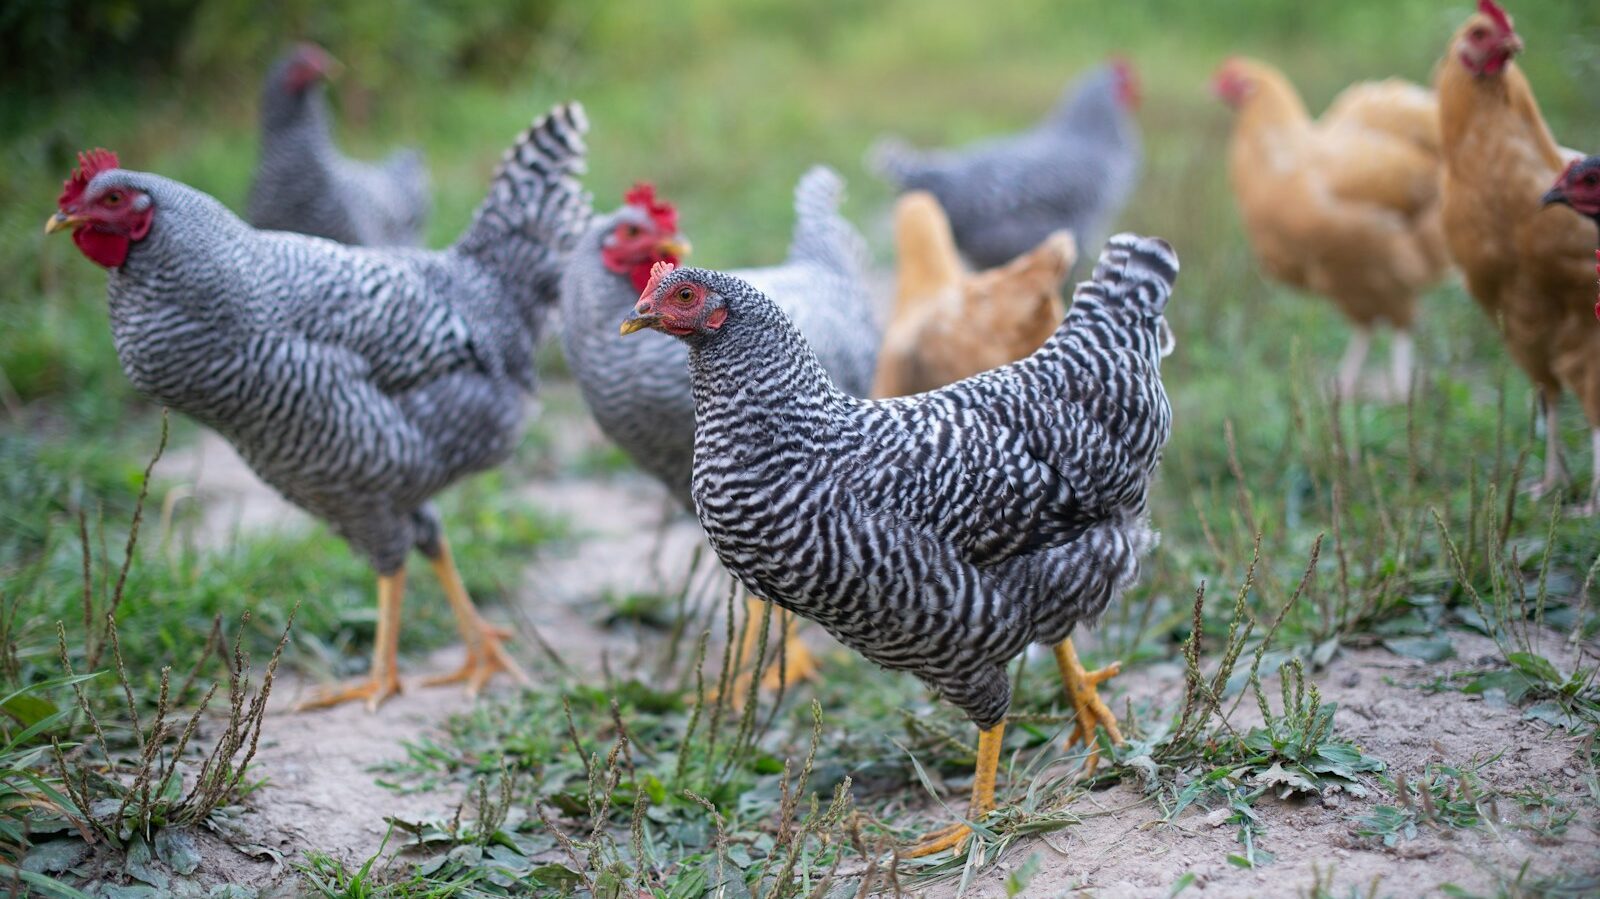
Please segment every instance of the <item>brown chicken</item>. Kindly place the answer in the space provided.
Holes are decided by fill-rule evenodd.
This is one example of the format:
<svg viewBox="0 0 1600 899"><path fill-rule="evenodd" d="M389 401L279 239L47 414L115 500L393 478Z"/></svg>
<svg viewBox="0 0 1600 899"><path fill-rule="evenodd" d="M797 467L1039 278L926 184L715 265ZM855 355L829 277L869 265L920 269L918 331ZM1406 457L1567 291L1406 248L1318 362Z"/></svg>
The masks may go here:
<svg viewBox="0 0 1600 899"><path fill-rule="evenodd" d="M1545 418L1546 440L1545 474L1537 489L1541 494L1559 487L1566 478L1560 452L1558 401L1564 388L1578 396L1593 432L1595 474L1583 514L1600 510L1600 333L1592 319L1594 273L1589 260L1597 238L1595 225L1566 205L1543 206L1541 197L1566 166L1570 152L1560 148L1543 120L1529 83L1512 59L1524 47L1505 11L1489 0L1484 0L1451 39L1437 76L1444 169L1443 218L1448 245L1475 300L1498 326L1513 359L1535 383Z"/></svg>
<svg viewBox="0 0 1600 899"><path fill-rule="evenodd" d="M1034 249L1004 265L978 273L968 273L960 260L948 218L933 194L917 190L901 196L895 209L895 236L898 263L896 300L879 357L871 395L880 398L921 393L1017 360L1034 352L1057 329L1065 313L1059 287L1078 257L1072 232L1059 230Z"/></svg>
<svg viewBox="0 0 1600 899"><path fill-rule="evenodd" d="M1356 328L1339 368L1336 385L1343 396L1355 392L1375 324L1386 323L1393 327L1391 390L1399 398L1408 395L1413 365L1411 329L1416 317L1419 296L1440 281L1449 266L1439 216L1437 109L1432 93L1399 79L1355 84L1341 93L1319 119L1313 120L1294 87L1280 71L1260 61L1233 57L1220 66L1212 84L1216 95L1236 111L1229 151L1230 180L1249 240L1264 271L1284 284L1332 299Z"/></svg>

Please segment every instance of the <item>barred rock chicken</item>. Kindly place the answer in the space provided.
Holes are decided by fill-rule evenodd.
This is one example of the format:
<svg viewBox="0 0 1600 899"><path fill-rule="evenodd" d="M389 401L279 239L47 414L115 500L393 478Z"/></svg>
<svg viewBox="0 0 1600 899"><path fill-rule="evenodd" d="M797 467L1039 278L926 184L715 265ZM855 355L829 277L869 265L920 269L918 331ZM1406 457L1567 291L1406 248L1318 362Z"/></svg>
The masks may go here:
<svg viewBox="0 0 1600 899"><path fill-rule="evenodd" d="M973 374L1017 360L1035 351L1056 329L1065 314L1059 287L1078 257L1072 233L1056 232L1034 249L1003 266L977 273L967 273L959 258L948 220L933 195L915 190L900 196L894 213L897 266L896 299L880 353L872 393L874 397L902 396L937 388Z"/></svg>
<svg viewBox="0 0 1600 899"><path fill-rule="evenodd" d="M1593 221L1600 231L1600 156L1591 156L1569 164L1553 187L1542 198L1542 205L1561 204L1566 205ZM1595 249L1596 275L1600 277L1600 246ZM1600 298L1596 299L1595 316L1600 320ZM1600 456L1600 446L1596 453Z"/></svg>
<svg viewBox="0 0 1600 899"><path fill-rule="evenodd" d="M1600 451L1600 330L1593 327L1594 274L1588 261L1597 241L1596 226L1569 207L1541 205L1541 197L1575 155L1557 145L1543 119L1529 82L1512 59L1524 47L1509 16L1491 0L1481 0L1478 10L1456 31L1438 68L1437 80L1444 162L1443 217L1448 246L1474 299L1499 327L1510 354L1537 388L1546 423L1545 472L1536 492L1554 491L1566 479L1560 451L1558 401L1564 388L1577 395L1592 430L1592 443ZM1600 513L1600 453L1596 451L1589 500L1578 512Z"/></svg>
<svg viewBox="0 0 1600 899"><path fill-rule="evenodd" d="M1288 286L1330 298L1355 327L1335 383L1342 396L1354 395L1375 324L1387 323L1395 329L1391 362L1393 395L1403 400L1409 393L1413 362L1411 331L1420 295L1441 281L1449 266L1440 219L1437 105L1431 91L1398 79L1355 84L1341 93L1319 119L1313 120L1292 84L1278 69L1259 61L1233 57L1220 66L1213 82L1214 93L1237 112L1228 157L1231 185L1253 250L1265 272Z"/></svg>
<svg viewBox="0 0 1600 899"><path fill-rule="evenodd" d="M399 150L381 162L369 163L346 158L336 147L331 136L323 84L335 64L326 52L312 44L300 44L279 59L269 73L261 97L261 154L248 202L247 218L256 228L299 232L356 246L414 246L421 243L423 226L430 208L429 177L418 151Z"/></svg>
<svg viewBox="0 0 1600 899"><path fill-rule="evenodd" d="M589 408L603 432L670 491L686 510L693 508L690 490L695 424L691 383L683 346L665 335L647 334L626 343L617 335L617 321L632 308L655 262L677 262L689 247L678 231L677 210L641 184L627 194L622 209L594 221L576 246L563 276L561 296L563 349ZM879 337L865 286L866 244L839 211L844 181L832 170L818 165L803 175L795 189L796 222L788 258L782 265L737 273L774 297L812 343L826 371L846 392L864 397L870 389ZM785 644L783 677L791 681L814 672L811 656L789 629ZM755 647L745 646L741 657L750 658ZM751 628L746 639L752 642L760 636Z"/></svg>
<svg viewBox="0 0 1600 899"><path fill-rule="evenodd" d="M1112 238L1056 334L1026 359L915 397L862 401L835 387L801 333L768 297L736 276L660 263L621 332L654 328L687 344L697 418L692 489L698 515L721 562L755 593L815 622L880 666L913 673L964 712L981 731L970 818L975 821L991 809L1010 686L1004 666L1032 643L1064 644L1078 622L1093 619L1137 579L1140 555L1155 542L1146 520L1147 491L1170 430L1170 411L1158 364L1171 339L1164 316L1178 261L1165 241L1124 235ZM1066 650L1057 653L1068 692L1096 709L1115 740L1114 720L1095 694L1094 681ZM924 839L914 854L928 854L961 845L970 829L960 825ZM657 373L640 368L639 381Z"/></svg>
<svg viewBox="0 0 1600 899"><path fill-rule="evenodd" d="M902 190L925 190L936 196L950 219L958 246L971 264L980 269L998 267L1036 247L1056 230L1070 230L1079 240L1094 241L1104 235L1133 190L1141 163L1140 138L1132 112L1139 102L1136 75L1127 60L1115 60L1080 77L1044 121L1020 134L984 141L955 150L917 151L894 139L879 142L869 154L869 165Z"/></svg>
<svg viewBox="0 0 1600 899"><path fill-rule="evenodd" d="M461 670L434 682L464 682L472 695L498 670L528 680L502 646L503 633L479 616L461 582L430 498L456 479L503 462L518 441L535 375L533 347L556 296L560 260L589 212L579 183L587 125L580 105L560 105L525 131L500 163L486 198L465 234L446 251L352 248L317 237L252 229L207 195L162 176L123 169L106 150L82 155L45 230L70 229L82 254L108 270L110 318L121 366L140 393L198 419L228 439L257 474L291 501L323 520L371 562L378 575L378 626L371 673L362 683L323 692L305 707L362 699L372 708L400 689L396 656L407 555L414 547L429 558L444 587L469 653Z"/></svg>

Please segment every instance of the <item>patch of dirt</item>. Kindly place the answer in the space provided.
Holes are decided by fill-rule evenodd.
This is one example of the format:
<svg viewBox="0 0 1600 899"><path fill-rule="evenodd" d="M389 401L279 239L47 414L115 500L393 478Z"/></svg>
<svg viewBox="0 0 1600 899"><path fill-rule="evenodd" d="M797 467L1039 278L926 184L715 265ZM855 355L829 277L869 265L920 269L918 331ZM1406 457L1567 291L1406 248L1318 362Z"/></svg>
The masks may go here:
<svg viewBox="0 0 1600 899"><path fill-rule="evenodd" d="M408 689L373 714L357 703L297 714L292 707L323 685L284 672L274 690L254 768L270 780L252 799L245 822L252 842L299 862L313 849L356 866L381 849L390 817L410 821L448 817L462 798L463 789L402 794L379 785L374 766L403 757L403 746L463 708L464 698L458 687L422 688L423 675L454 670L464 658L460 646L435 652L420 664L401 664ZM571 523L574 538L527 566L511 607L485 609L489 618L512 619L520 633L515 650L535 678L558 670L539 644L553 647L563 665L585 676L621 668L638 649L636 641L597 626L592 613L596 595L655 589L677 578L702 539L694 518L674 511L665 492L646 477L626 473L609 479L562 479L529 483L522 492L536 506ZM169 521L178 502L198 503L198 525L183 531L201 548L220 548L246 533L307 528L312 520L258 479L226 440L204 429L193 443L165 454L154 473L169 489L157 496ZM246 883L269 888L288 882L277 865L241 854L207 851L200 880ZM604 441L587 417L561 421L558 454L570 457ZM571 385L557 385L574 394L551 406L582 409ZM499 677L489 689L505 689L509 681ZM204 843L221 842L211 835L201 835ZM680 572L665 579L661 570Z"/></svg>
<svg viewBox="0 0 1600 899"><path fill-rule="evenodd" d="M1531 788L1554 795L1579 811L1558 842L1518 829L1527 816L1508 798L1498 803L1503 820L1490 827L1448 833L1423 825L1417 838L1391 849L1353 835L1351 819L1380 802L1378 795L1328 804L1261 799L1256 805L1265 832L1260 843L1277 861L1253 871L1234 867L1226 857L1240 851L1233 828L1199 808L1170 826L1160 824L1161 811L1134 786L1122 785L1076 797L1070 807L1083 821L1060 832L1020 843L1000 862L976 875L965 896L1004 897L1006 876L1036 852L1041 864L1023 896L1166 897L1185 874L1195 875L1184 896L1293 896L1311 888L1317 871L1333 871L1337 896L1380 879L1379 896L1434 896L1443 882L1493 895L1496 874L1512 879L1525 859L1536 874L1600 869L1600 823L1573 737L1522 717L1517 709L1452 692L1427 693L1417 686L1496 652L1488 639L1454 632L1457 662L1429 666L1377 649L1346 650L1314 677L1325 699L1339 703L1336 725L1367 751L1413 779L1429 761L1461 765L1499 755L1479 772L1485 786L1505 793ZM378 785L372 766L401 756L403 741L418 737L464 705L456 688L413 688L372 715L356 705L295 715L288 706L316 686L288 677L276 691L256 765L270 783L255 795L244 821L254 841L297 861L314 849L357 865L380 849L388 818L447 818L461 799L461 790L400 794ZM510 609L490 609L490 617L521 619L525 636L516 650L536 677L556 671L553 662L527 639L530 626L573 670L590 675L624 669L638 649L634 639L596 626L595 597L675 584L702 538L693 518L673 513L663 491L640 475L540 480L522 487L530 500L570 520L575 538L529 565ZM255 528L304 526L307 518L257 481L226 443L207 431L194 445L169 454L157 471L203 507L201 533L220 543ZM207 851L206 876L290 891L293 879L270 863ZM1180 668L1158 664L1118 677L1114 693L1169 704L1183 682ZM570 409L554 423L564 457L602 440L570 395L545 407ZM412 682L423 672L450 670L461 660L457 647L402 671ZM958 894L952 880L913 891L930 899ZM1258 719L1247 699L1235 720L1244 727ZM807 640L820 647L827 638L810 629ZM547 390L573 392L569 383L556 382Z"/></svg>
<svg viewBox="0 0 1600 899"><path fill-rule="evenodd" d="M1336 896L1361 895L1378 879L1378 896L1413 897L1442 895L1440 885L1452 883L1479 895L1497 895L1496 874L1510 882L1524 861L1531 860L1529 880L1553 873L1600 872L1600 811L1585 782L1579 740L1539 722L1524 720L1519 709L1454 692L1429 693L1420 687L1451 671L1499 657L1492 642L1476 634L1451 632L1457 660L1429 665L1379 649L1344 650L1314 678L1325 701L1338 702L1335 724L1341 733L1415 784L1428 762L1464 766L1499 755L1477 773L1485 788L1505 794L1528 790L1552 795L1579 813L1557 841L1520 829L1530 818L1511 798L1497 800L1501 820L1492 827L1457 830L1421 824L1416 838L1386 850L1377 839L1356 837L1352 819L1391 799L1375 789L1367 799L1340 797L1331 803L1263 797L1254 804L1265 832L1257 845L1276 855L1275 861L1252 871L1234 866L1226 858L1241 851L1235 828L1201 807L1185 813L1174 825L1161 825L1162 811L1133 785L1122 784L1077 798L1069 807L1082 822L1011 850L1000 864L981 872L964 893L970 899L1005 897L1004 879L1036 851L1041 866L1023 895L1031 897L1093 896L1102 899L1166 897L1186 873L1195 879L1180 895L1294 897L1310 890L1319 871L1333 876ZM1142 667L1116 679L1127 696L1169 705L1183 678L1177 665ZM1247 696L1233 720L1240 728L1259 723L1260 714ZM957 883L944 883L923 891L928 899L957 896ZM1574 658L1557 651L1559 637L1553 637L1545 652L1569 666ZM1269 700L1277 705L1275 678L1268 685Z"/></svg>

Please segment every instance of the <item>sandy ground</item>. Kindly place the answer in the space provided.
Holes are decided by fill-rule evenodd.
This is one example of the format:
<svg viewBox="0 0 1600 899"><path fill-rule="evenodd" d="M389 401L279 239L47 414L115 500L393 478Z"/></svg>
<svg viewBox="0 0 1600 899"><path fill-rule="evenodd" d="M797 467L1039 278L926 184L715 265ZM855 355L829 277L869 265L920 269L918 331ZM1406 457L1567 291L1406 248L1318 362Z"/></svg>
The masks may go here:
<svg viewBox="0 0 1600 899"><path fill-rule="evenodd" d="M1530 790L1551 794L1580 812L1559 842L1538 837L1519 827L1530 819L1514 800L1497 800L1501 820L1494 827L1452 831L1421 827L1417 838L1386 850L1375 840L1355 836L1351 820L1385 799L1378 790L1366 800L1339 797L1332 802L1262 798L1254 806L1266 828L1261 843L1277 860L1254 871L1233 866L1226 857L1241 851L1235 828L1203 810L1187 813L1174 825L1161 825L1162 811L1128 783L1080 797L1070 807L1082 822L1009 852L1000 865L979 874L965 894L969 897L1003 897L1006 874L1036 851L1042 864L1026 896L1166 897L1185 874L1192 873L1195 881L1179 895L1294 897L1311 888L1318 871L1332 873L1335 896L1360 895L1379 877L1378 896L1413 897L1441 895L1439 885L1450 882L1477 895L1496 896L1497 875L1509 882L1526 859L1535 874L1600 871L1600 814L1577 755L1580 742L1561 731L1523 720L1520 711L1451 692L1428 693L1416 687L1449 670L1467 667L1496 651L1488 638L1454 632L1457 660L1428 666L1381 649L1345 651L1314 678L1325 700L1339 703L1336 721L1341 732L1415 784L1428 762L1464 766L1497 756L1478 773L1484 787L1504 794ZM1182 674L1176 667L1157 666L1124 674L1119 685L1134 697L1169 696ZM1248 698L1233 721L1245 727L1260 720ZM927 890L929 898L957 895L955 883Z"/></svg>
<svg viewBox="0 0 1600 899"><path fill-rule="evenodd" d="M1076 797L1070 807L1083 822L1013 848L1000 863L975 875L966 896L999 897L1008 872L1037 852L1041 866L1023 896L1166 897L1186 873L1195 879L1180 895L1293 897L1310 888L1318 871L1332 871L1339 897L1380 877L1379 896L1434 896L1443 882L1493 896L1496 875L1511 879L1525 859L1538 873L1600 870L1600 820L1574 738L1522 718L1518 710L1453 693L1430 694L1415 688L1441 671L1378 649L1346 651L1315 677L1326 698L1339 703L1339 728L1396 770L1415 775L1430 761L1462 765L1500 755L1479 774L1487 786L1505 793L1531 788L1552 794L1580 811L1560 842L1545 841L1516 826L1527 818L1514 801L1499 801L1503 820L1492 827L1446 833L1430 829L1392 850L1353 835L1350 819L1377 801L1257 802L1275 862L1255 871L1236 868L1225 859L1239 850L1234 829L1199 809L1172 825L1161 825L1159 809L1128 784ZM445 817L461 796L397 793L379 786L371 766L402 754L401 745L463 706L455 688L412 689L372 715L357 706L293 715L288 706L310 686L290 679L276 691L257 765L271 783L253 798L253 811L243 819L253 843L293 860L312 848L357 864L380 848L387 818ZM527 568L515 612L545 636L558 635L563 657L572 665L624 664L634 647L597 629L579 608L605 586L621 591L658 584L643 567L615 562L653 556L664 506L658 491L625 481L568 480L530 484L531 499L568 516L581 540ZM200 531L217 539L255 528L304 527L306 518L257 482L225 442L209 434L163 460L159 474L204 509ZM294 881L282 864L241 855L229 862L208 850L205 878L246 881L288 895ZM1134 697L1171 698L1182 678L1177 668L1157 666L1125 674L1116 685ZM689 554L700 538L693 521L681 517L666 527L663 559ZM1462 668L1494 653L1492 643L1473 634L1452 634ZM403 674L447 670L459 662L459 651L450 649ZM586 419L576 418L561 430L579 443L600 440ZM552 670L535 649L523 644L518 651L535 672ZM953 880L920 890L931 898L957 895Z"/></svg>

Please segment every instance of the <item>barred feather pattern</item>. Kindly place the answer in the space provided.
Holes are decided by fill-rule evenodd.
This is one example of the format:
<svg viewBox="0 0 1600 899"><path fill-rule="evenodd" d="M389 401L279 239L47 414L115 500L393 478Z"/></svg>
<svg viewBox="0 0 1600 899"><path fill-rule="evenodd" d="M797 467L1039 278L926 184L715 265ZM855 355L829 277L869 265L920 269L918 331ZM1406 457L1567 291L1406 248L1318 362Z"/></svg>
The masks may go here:
<svg viewBox="0 0 1600 899"><path fill-rule="evenodd" d="M498 464L510 455L520 435L535 385L534 349L546 311L553 304L561 255L588 217L576 174L582 170L582 110L574 105L558 107L518 139L468 235L447 251L349 247L320 238L251 228L205 193L158 175L117 169L98 174L88 188L92 194L116 187L146 193L157 209L148 236L134 244L124 265L109 272L109 303L114 342L124 370L138 391L217 430L237 448L256 473L291 501L328 522L382 573L398 571L413 546L432 556L437 550L438 522L428 499L459 477ZM491 232L498 236L493 251L483 247Z"/></svg>
<svg viewBox="0 0 1600 899"><path fill-rule="evenodd" d="M1088 247L1106 233L1134 190L1142 162L1141 143L1136 121L1117 99L1117 77L1111 66L1103 66L1088 73L1072 85L1048 118L1027 131L954 149L919 151L894 138L878 142L869 155L869 165L901 191L924 190L933 193L947 212L958 247L975 268L984 269L1002 265L1034 248L1055 230L1069 229Z"/></svg>
<svg viewBox="0 0 1600 899"><path fill-rule="evenodd" d="M689 490L695 430L694 405L685 348L673 338L652 331L621 337L617 325L639 299L627 276L609 271L601 262L601 246L620 220L636 213L626 208L598 218L583 236L564 273L561 294L563 348L589 408L604 433L669 490L687 510L693 507ZM802 176L795 190L796 223L787 260L782 265L734 272L772 298L806 337L824 369L841 390L859 397L869 393L881 336L865 285L866 249L862 236L839 212L845 183L832 169L817 165Z"/></svg>
<svg viewBox="0 0 1600 899"><path fill-rule="evenodd" d="M687 336L697 418L692 489L698 515L720 560L754 593L812 620L880 666L914 673L985 729L1001 721L1011 698L1004 666L1030 643L1059 643L1081 621L1093 619L1137 580L1140 556L1156 542L1145 515L1147 492L1171 428L1171 411L1160 377L1164 309L1178 270L1177 258L1165 241L1124 234L1112 239L1058 331L1033 356L923 395L877 401L856 399L833 385L803 337L769 299L734 276L696 269L678 269L660 282L658 297L692 279L728 309L722 328Z"/></svg>
<svg viewBox="0 0 1600 899"><path fill-rule="evenodd" d="M260 156L247 203L247 218L256 228L297 232L359 246L420 246L432 199L429 178L421 153L405 148L376 163L349 159L335 146L329 126L325 87L319 83L295 92L285 84L295 56L292 52L280 59L269 73L262 92Z"/></svg>

